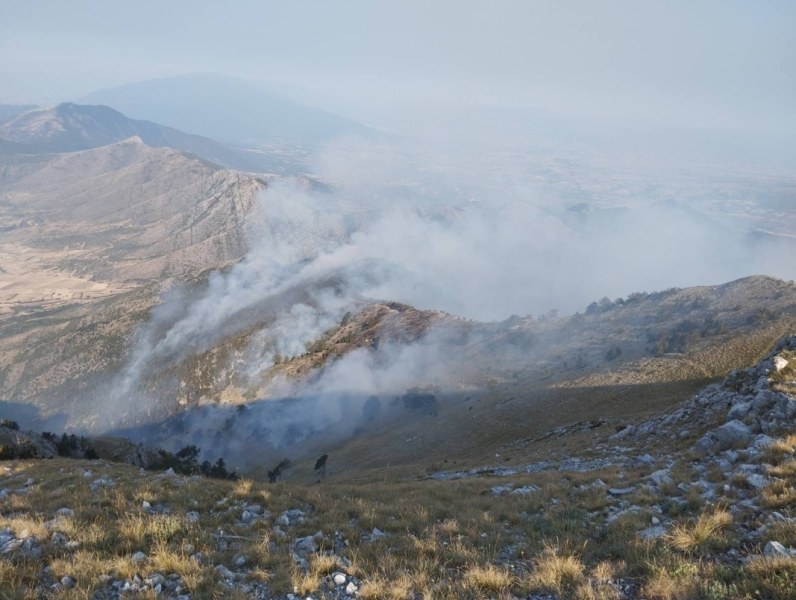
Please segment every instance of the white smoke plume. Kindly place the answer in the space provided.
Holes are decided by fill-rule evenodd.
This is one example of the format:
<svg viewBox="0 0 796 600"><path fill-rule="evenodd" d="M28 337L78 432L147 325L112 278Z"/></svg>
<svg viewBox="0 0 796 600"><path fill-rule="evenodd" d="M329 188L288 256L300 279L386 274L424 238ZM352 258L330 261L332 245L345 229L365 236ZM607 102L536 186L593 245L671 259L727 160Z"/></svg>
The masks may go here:
<svg viewBox="0 0 796 600"><path fill-rule="evenodd" d="M318 177L332 186L314 190L290 181L277 182L263 193L249 231L250 249L245 259L227 271L215 273L198 293L185 289L172 291L138 334L124 370L115 380L111 396L121 399L129 418L151 412L153 402L143 383L156 371L204 350L255 323L269 323L252 337L239 372L252 380L272 366L276 358L299 356L348 312L376 300L398 301L423 309L441 310L470 319L498 321L515 314L574 313L595 299L678 286L719 283L756 273L792 278L796 272L793 261L771 260L791 252L793 245L780 236L751 244L747 229L736 222L724 223L699 200L711 189L713 179L692 182L691 194L679 181L655 190L643 184L634 189L635 175L617 186L615 173L604 173L591 189L556 194L555 173L548 179L500 160L498 170L487 156L468 155L458 164L438 162L440 154L350 143L334 145L318 161ZM445 353L433 335L418 345L355 351L327 367L319 377L274 388L272 395L292 399L291 411L275 408L263 425L275 447L303 437L296 430L317 431L359 412L370 395L398 394L414 385L450 382Z"/></svg>

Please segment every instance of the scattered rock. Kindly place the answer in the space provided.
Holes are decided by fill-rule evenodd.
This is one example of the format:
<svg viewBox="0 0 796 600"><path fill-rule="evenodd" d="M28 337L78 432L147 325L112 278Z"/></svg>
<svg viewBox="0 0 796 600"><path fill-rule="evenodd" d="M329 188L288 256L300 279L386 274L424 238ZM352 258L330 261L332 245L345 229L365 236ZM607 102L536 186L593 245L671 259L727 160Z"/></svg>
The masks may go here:
<svg viewBox="0 0 796 600"><path fill-rule="evenodd" d="M99 490L100 488L105 487L112 487L114 484L113 480L105 477L101 477L92 482L89 487L91 491L95 492Z"/></svg>
<svg viewBox="0 0 796 600"><path fill-rule="evenodd" d="M532 485L528 485L515 489L509 493L512 495L527 495L538 492L542 489L536 485L530 484Z"/></svg>
<svg viewBox="0 0 796 600"><path fill-rule="evenodd" d="M215 567L215 572L219 574L223 578L227 580L235 580L235 574L226 567L221 564Z"/></svg>
<svg viewBox="0 0 796 600"><path fill-rule="evenodd" d="M787 548L786 548L780 543L776 541L770 541L766 543L763 552L764 556L775 558L780 558L784 557L786 558L791 557L791 554Z"/></svg>
<svg viewBox="0 0 796 600"><path fill-rule="evenodd" d="M491 487L491 492L493 496L499 496L504 494L509 493L513 490L513 484L508 484L504 485L495 486Z"/></svg>
<svg viewBox="0 0 796 600"><path fill-rule="evenodd" d="M772 362L775 372L780 372L788 366L788 361L783 356L778 355L773 358Z"/></svg>
<svg viewBox="0 0 796 600"><path fill-rule="evenodd" d="M727 415L728 419L733 420L740 420L746 418L750 411L752 407L752 400L744 402L740 402L732 406L729 411Z"/></svg>
<svg viewBox="0 0 796 600"><path fill-rule="evenodd" d="M307 536L305 537L299 538L294 541L293 546L294 550L299 557L305 558L309 555L317 552L319 548L314 536Z"/></svg>
<svg viewBox="0 0 796 600"><path fill-rule="evenodd" d="M244 555L239 555L234 558L233 563L234 564L236 568L240 569L244 567L248 562L248 557Z"/></svg>
<svg viewBox="0 0 796 600"><path fill-rule="evenodd" d="M703 456L732 448L746 447L751 439L752 435L751 429L744 423L736 419L728 422L704 435L697 443L693 449L696 454Z"/></svg>
<svg viewBox="0 0 796 600"><path fill-rule="evenodd" d="M666 528L660 525L656 525L645 529L637 533L639 538L645 540L652 540L657 539L663 537L666 533Z"/></svg>
<svg viewBox="0 0 796 600"><path fill-rule="evenodd" d="M656 486L660 487L673 484L669 469L661 469L650 474L649 478Z"/></svg>
<svg viewBox="0 0 796 600"><path fill-rule="evenodd" d="M759 490L765 487L769 484L769 479L761 474L754 473L746 476L746 483L752 487Z"/></svg>
<svg viewBox="0 0 796 600"><path fill-rule="evenodd" d="M166 579L161 573L156 573L149 576L144 579L144 583L149 586L153 588L157 587L159 585L161 586L166 583Z"/></svg>
<svg viewBox="0 0 796 600"><path fill-rule="evenodd" d="M291 509L281 514L275 521L275 525L288 526L292 526L302 524L306 521L306 513L297 509Z"/></svg>

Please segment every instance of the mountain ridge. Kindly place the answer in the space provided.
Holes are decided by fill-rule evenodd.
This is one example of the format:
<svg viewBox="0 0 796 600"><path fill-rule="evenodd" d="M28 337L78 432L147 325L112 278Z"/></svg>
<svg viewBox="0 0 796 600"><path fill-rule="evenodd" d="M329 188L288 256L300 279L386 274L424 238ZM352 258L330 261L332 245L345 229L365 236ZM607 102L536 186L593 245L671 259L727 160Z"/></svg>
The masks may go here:
<svg viewBox="0 0 796 600"><path fill-rule="evenodd" d="M135 136L151 147L167 147L192 154L221 166L250 171L263 171L277 165L265 155L250 153L229 148L220 143L208 138L187 133L149 121L131 119L111 107L100 105L80 105L72 103L63 103L51 108L38 108L24 112L0 125L0 138L18 152L39 153L65 153L95 148L116 143Z"/></svg>

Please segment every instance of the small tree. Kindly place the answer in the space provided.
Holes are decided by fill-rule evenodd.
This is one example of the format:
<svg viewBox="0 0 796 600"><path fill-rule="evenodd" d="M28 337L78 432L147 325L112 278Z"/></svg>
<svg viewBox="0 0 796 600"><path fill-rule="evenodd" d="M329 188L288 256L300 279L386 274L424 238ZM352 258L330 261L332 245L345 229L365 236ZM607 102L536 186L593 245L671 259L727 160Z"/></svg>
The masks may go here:
<svg viewBox="0 0 796 600"><path fill-rule="evenodd" d="M326 466L328 458L328 454L324 454L317 459L314 467L314 471L318 474L319 478L318 481L322 480L325 476Z"/></svg>
<svg viewBox="0 0 796 600"><path fill-rule="evenodd" d="M186 474L195 474L200 471L200 467L198 463L198 457L200 453L200 448L195 445L189 445L180 449L175 455L179 466L179 471Z"/></svg>

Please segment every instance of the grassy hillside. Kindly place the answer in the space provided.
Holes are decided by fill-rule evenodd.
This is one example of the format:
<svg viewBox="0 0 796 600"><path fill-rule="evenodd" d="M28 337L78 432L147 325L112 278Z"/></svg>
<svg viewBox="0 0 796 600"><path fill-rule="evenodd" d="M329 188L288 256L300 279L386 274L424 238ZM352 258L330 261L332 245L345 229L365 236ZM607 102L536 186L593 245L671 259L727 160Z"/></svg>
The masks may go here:
<svg viewBox="0 0 796 600"><path fill-rule="evenodd" d="M540 438L515 441L545 457L534 462L494 462L480 467L398 477L388 469L359 483L344 483L305 464L293 465L295 482L268 484L251 480L223 481L165 473L153 473L103 460L12 460L0 466L0 595L4 598L52 597L57 598L176 597L205 598L329 598L404 599L409 598L650 599L793 599L796 590L796 431L793 426L796 338L788 338L756 366L734 373L660 415L624 428L593 421L552 430ZM722 437L729 429L742 436Z"/></svg>

